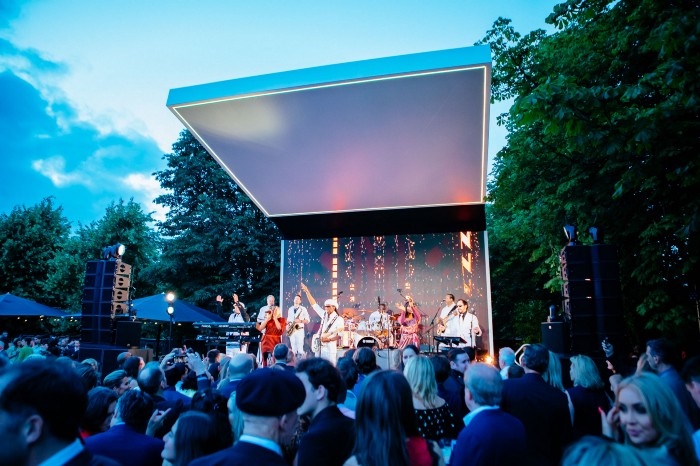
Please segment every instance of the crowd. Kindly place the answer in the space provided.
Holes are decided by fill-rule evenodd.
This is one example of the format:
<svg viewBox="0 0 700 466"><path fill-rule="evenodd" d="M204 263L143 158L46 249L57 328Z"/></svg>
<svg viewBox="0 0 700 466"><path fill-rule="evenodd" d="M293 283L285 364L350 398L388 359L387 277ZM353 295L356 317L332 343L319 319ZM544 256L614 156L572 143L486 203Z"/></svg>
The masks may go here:
<svg viewBox="0 0 700 466"><path fill-rule="evenodd" d="M214 350L205 355L177 350L151 363L125 351L117 357L118 370L101 375L98 361L73 359L69 354L33 350L37 345L21 339L14 351L0 349L0 465L266 465L409 466L454 465L698 465L700 414L700 357L688 358L679 374L673 364L673 350L665 340L652 340L635 365L626 364L608 349L608 375L587 355L575 355L564 361L570 376L562 372L562 359L539 344L526 345L518 359L511 348L500 348L497 367L475 361L472 348L454 348L442 353L421 354L419 347L407 343L397 369L380 369L374 349L362 348L339 355L336 364L320 357L300 358L284 344L275 345L264 368L250 354L238 353L229 358Z"/></svg>

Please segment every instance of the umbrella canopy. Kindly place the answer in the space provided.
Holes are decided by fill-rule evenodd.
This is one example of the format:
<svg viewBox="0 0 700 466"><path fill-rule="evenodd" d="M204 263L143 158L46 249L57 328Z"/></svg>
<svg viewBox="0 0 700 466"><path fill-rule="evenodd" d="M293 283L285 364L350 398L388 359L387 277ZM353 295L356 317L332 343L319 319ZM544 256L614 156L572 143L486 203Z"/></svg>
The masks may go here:
<svg viewBox="0 0 700 466"><path fill-rule="evenodd" d="M133 307L136 313L137 319L151 320L169 322L170 318L167 309L169 305L165 298L165 293L160 294L133 300ZM173 304L174 309L173 322L209 322L214 321L223 323L224 319L215 314L182 300L176 299Z"/></svg>
<svg viewBox="0 0 700 466"><path fill-rule="evenodd" d="M66 313L57 309L26 299L15 296L9 293L0 296L0 316L37 316L60 317L66 316Z"/></svg>

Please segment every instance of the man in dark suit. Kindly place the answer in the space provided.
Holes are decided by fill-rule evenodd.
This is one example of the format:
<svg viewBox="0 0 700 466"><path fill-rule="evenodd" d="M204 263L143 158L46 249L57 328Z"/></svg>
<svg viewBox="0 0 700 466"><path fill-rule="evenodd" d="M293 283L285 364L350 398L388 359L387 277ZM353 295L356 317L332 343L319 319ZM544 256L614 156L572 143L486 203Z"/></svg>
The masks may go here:
<svg viewBox="0 0 700 466"><path fill-rule="evenodd" d="M288 466L282 455L282 446L290 443L298 424L298 416L296 411L303 402L305 397L304 385L292 372L267 368L263 368L254 371L242 379L237 388L235 396L235 403L243 418L244 425L241 437L232 447L204 457L199 458L190 463L190 466L248 466L252 464L259 466Z"/></svg>
<svg viewBox="0 0 700 466"><path fill-rule="evenodd" d="M253 371L253 360L248 353L237 353L232 358L229 364L229 369L228 378L221 381L217 387L223 396L228 397L237 390L237 388L241 380Z"/></svg>
<svg viewBox="0 0 700 466"><path fill-rule="evenodd" d="M307 415L311 417L311 422L307 431L302 436L297 454L296 466L317 465L322 464L326 466L341 466L351 455L355 440L354 421L344 415L336 405L340 394L346 392L346 387L339 371L327 360L320 358L312 358L301 361L297 366L296 374L304 385L306 396L303 404L298 410L298 415Z"/></svg>
<svg viewBox="0 0 700 466"><path fill-rule="evenodd" d="M78 429L88 403L88 398L79 375L72 368L42 360L35 360L13 365L0 376L0 460L0 465L25 466L34 466L40 464L59 464L67 466L119 466L114 460L94 455L83 446L78 435Z"/></svg>
<svg viewBox="0 0 700 466"><path fill-rule="evenodd" d="M499 408L502 395L502 379L498 371L492 366L481 363L470 365L465 375L465 400L470 412L464 419L465 427L460 433L453 451L450 466L483 465L496 466L500 465L507 466L521 463L526 446L526 435L524 426L518 419L506 413Z"/></svg>
<svg viewBox="0 0 700 466"><path fill-rule="evenodd" d="M450 369L449 375L442 385L443 396L448 403L448 407L456 419L463 419L469 412L464 400L464 374L469 366L471 360L473 360L473 352L472 348L453 348L446 354L449 361Z"/></svg>
<svg viewBox="0 0 700 466"><path fill-rule="evenodd" d="M525 427L527 434L527 448L521 459L533 465L553 466L559 464L564 449L572 439L572 427L567 398L563 392L549 385L540 375L548 369L549 355L548 349L539 343L525 347L522 363L525 373L523 377L504 381L501 409L519 419Z"/></svg>
<svg viewBox="0 0 700 466"><path fill-rule="evenodd" d="M280 343L275 346L273 350L273 354L274 362L273 368L281 369L293 372L295 371L295 367L287 364L287 360L290 352L288 346L284 344Z"/></svg>
<svg viewBox="0 0 700 466"><path fill-rule="evenodd" d="M139 390L128 390L118 401L111 427L105 432L88 437L85 441L85 445L91 452L111 458L123 465L136 466L147 466L162 463L161 455L164 445L163 440L145 435L146 427L155 408L155 404L149 395Z"/></svg>

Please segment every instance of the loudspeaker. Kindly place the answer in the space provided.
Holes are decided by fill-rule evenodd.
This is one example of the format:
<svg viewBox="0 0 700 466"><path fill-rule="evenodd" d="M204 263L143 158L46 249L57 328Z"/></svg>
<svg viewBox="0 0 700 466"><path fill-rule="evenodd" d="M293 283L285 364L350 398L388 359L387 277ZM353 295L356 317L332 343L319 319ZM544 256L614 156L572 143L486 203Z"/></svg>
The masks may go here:
<svg viewBox="0 0 700 466"><path fill-rule="evenodd" d="M116 346L124 346L128 348L140 346L140 342L142 326L142 322L124 321L118 321L116 329L116 340L115 342Z"/></svg>
<svg viewBox="0 0 700 466"><path fill-rule="evenodd" d="M100 364L100 367L102 378L108 374L118 369L117 356L124 351L123 349L102 347L89 345L81 345L79 356L80 361L90 358L97 360Z"/></svg>
<svg viewBox="0 0 700 466"><path fill-rule="evenodd" d="M554 353L567 353L570 347L569 340L569 329L567 324L563 322L543 322L541 325L542 344Z"/></svg>

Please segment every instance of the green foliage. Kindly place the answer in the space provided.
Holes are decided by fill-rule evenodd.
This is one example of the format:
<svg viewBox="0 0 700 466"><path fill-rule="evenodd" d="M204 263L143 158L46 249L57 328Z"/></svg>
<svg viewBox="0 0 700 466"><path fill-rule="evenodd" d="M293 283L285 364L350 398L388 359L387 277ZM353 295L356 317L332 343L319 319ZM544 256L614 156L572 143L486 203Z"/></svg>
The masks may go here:
<svg viewBox="0 0 700 466"><path fill-rule="evenodd" d="M166 220L159 225L164 238L161 259L146 273L159 290L174 289L181 299L185 299L209 309L217 294L229 296L235 291L249 304L264 298L279 286L280 237L276 227L261 212L189 132L184 131L173 147L173 152L164 156L168 168L155 174L166 194L159 196L155 201L169 208Z"/></svg>
<svg viewBox="0 0 700 466"><path fill-rule="evenodd" d="M50 271L49 264L60 250L63 243L68 238L70 226L67 220L62 214L62 207L54 207L53 198L49 197L32 207L15 207L8 215L4 214L0 215L0 293L8 292L26 298L48 304L44 298L50 290L47 281Z"/></svg>
<svg viewBox="0 0 700 466"><path fill-rule="evenodd" d="M506 314L499 297L509 298L512 308L536 298L545 283L556 291L557 255L565 241L560 228L566 223L578 224L583 231L594 225L606 232L606 242L618 246L625 310L634 339L656 332L697 340L694 305L690 297L698 282L698 158L698 90L700 12L695 2L570 0L555 7L547 21L560 29L547 37L541 29L521 37L511 26L509 20L498 19L481 43L490 43L494 54L492 99L496 100L515 99L510 111L498 119L509 131L508 144L497 154L489 187L492 266L494 313ZM498 276L511 276L508 282L498 282ZM494 255L496 245L508 248ZM543 315L532 315L531 319L538 322Z"/></svg>

